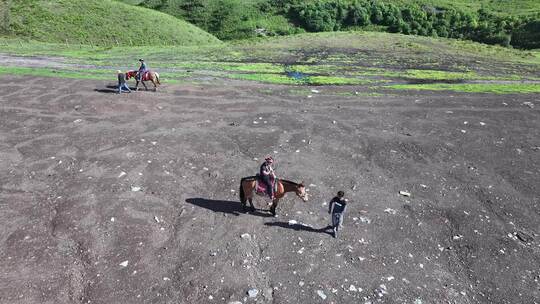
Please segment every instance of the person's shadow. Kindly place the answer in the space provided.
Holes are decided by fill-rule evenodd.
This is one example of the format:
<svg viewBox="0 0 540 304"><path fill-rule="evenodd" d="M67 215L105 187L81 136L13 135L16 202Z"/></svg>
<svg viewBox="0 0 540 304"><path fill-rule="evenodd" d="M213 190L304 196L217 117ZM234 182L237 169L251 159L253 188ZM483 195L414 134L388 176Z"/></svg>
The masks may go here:
<svg viewBox="0 0 540 304"><path fill-rule="evenodd" d="M104 93L117 93L118 91L118 86L112 85L107 85L106 88L102 89L94 89L95 92ZM130 88L132 91L135 89L130 87Z"/></svg>
<svg viewBox="0 0 540 304"><path fill-rule="evenodd" d="M248 213L252 215L264 217L272 217L271 213L265 212L260 212L264 210L257 209L253 211L248 207L244 209L244 206L240 202L236 201L214 200L207 199L201 198L189 198L184 201L190 204L210 210L214 212L236 215L237 216L243 213Z"/></svg>
<svg viewBox="0 0 540 304"><path fill-rule="evenodd" d="M332 229L332 226L329 225L325 227L317 229L309 226L297 223L293 224L289 224L288 222L269 222L264 224L264 225L274 227L282 227L280 228L290 229L298 231L303 231L319 233L325 233L333 236L332 232L327 231Z"/></svg>

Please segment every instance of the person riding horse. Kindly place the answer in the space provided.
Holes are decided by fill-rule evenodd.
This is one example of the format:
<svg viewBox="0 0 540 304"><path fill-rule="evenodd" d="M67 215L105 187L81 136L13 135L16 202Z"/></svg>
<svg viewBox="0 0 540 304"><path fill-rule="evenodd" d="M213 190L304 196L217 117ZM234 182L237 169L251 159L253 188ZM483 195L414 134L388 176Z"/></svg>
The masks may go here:
<svg viewBox="0 0 540 304"><path fill-rule="evenodd" d="M143 59L139 59L140 65L139 69L138 70L137 76L137 80L142 81L142 79L144 75L148 70L147 66Z"/></svg>
<svg viewBox="0 0 540 304"><path fill-rule="evenodd" d="M266 158L265 157L265 161L260 167L260 173L259 175L262 182L266 185L268 195L272 199L270 200L274 200L274 193L273 184L272 184L275 180L275 175L274 170L272 167L273 162L274 162L273 158L270 156Z"/></svg>

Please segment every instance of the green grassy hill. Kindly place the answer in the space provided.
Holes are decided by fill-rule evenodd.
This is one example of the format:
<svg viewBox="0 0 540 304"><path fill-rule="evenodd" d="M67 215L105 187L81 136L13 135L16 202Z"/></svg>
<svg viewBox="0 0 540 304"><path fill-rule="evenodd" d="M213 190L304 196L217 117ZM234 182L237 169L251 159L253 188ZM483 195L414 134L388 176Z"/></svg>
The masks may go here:
<svg viewBox="0 0 540 304"><path fill-rule="evenodd" d="M47 42L57 42L73 44L110 45L197 45L220 42L217 38L195 26L166 14L140 7L133 6L113 0L26 0L24 1L4 1L4 6L9 4L9 14L4 14L3 21L3 31L5 36L25 37L30 39Z"/></svg>

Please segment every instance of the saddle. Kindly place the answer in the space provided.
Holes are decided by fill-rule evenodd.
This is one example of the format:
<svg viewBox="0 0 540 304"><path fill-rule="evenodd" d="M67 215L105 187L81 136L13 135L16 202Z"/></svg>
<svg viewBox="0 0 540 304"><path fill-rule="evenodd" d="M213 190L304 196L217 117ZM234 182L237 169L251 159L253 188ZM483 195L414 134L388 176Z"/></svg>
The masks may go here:
<svg viewBox="0 0 540 304"><path fill-rule="evenodd" d="M142 74L141 81L146 81L150 80L150 70L146 71L143 75Z"/></svg>
<svg viewBox="0 0 540 304"><path fill-rule="evenodd" d="M268 196L266 184L262 181L259 174L257 174L256 177L256 181L255 192L257 195L264 196ZM275 194L277 191L277 179L271 178L271 181L274 192Z"/></svg>

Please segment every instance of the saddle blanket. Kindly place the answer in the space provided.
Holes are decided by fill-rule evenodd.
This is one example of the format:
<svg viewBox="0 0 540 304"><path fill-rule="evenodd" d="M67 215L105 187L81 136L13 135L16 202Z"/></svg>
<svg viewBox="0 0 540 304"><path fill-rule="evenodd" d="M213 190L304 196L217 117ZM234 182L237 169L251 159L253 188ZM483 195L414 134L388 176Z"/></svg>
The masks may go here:
<svg viewBox="0 0 540 304"><path fill-rule="evenodd" d="M266 186L259 177L257 174L256 183L255 192L257 195L266 196L268 195ZM271 183L272 183L274 190L274 194L277 190L277 179L271 179Z"/></svg>

